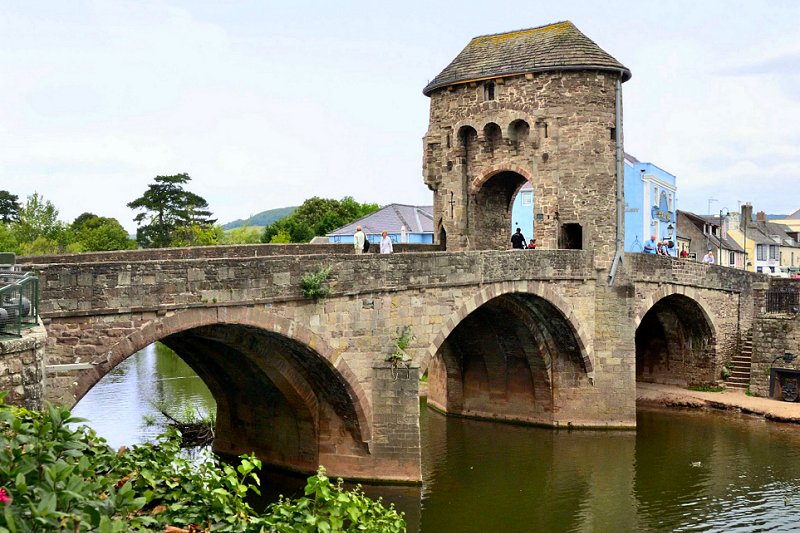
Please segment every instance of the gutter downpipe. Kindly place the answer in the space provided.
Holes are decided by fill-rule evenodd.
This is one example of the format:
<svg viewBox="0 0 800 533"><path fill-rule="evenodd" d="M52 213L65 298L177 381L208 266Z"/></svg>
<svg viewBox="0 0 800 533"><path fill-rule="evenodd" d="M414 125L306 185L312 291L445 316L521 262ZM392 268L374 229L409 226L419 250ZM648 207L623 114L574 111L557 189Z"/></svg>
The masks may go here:
<svg viewBox="0 0 800 533"><path fill-rule="evenodd" d="M622 262L624 251L623 231L624 217L624 204L623 187L624 183L623 174L624 170L623 163L622 122L622 114L621 107L622 103L621 88L622 71L620 71L620 76L617 78L615 86L615 116L616 148L615 152L616 164L616 224L615 255L609 272L608 283L609 286L613 285L618 267Z"/></svg>

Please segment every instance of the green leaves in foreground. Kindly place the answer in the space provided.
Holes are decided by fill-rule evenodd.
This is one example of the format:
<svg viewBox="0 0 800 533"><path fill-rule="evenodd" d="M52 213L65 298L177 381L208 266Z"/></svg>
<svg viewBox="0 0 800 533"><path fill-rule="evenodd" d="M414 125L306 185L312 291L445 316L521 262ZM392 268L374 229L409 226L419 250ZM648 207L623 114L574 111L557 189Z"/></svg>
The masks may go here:
<svg viewBox="0 0 800 533"><path fill-rule="evenodd" d="M373 501L364 494L359 486L349 492L343 488L341 478L334 484L326 477L324 468L320 467L316 476L309 477L305 490L305 496L296 500L281 499L269 507L268 524L276 531L291 533L338 532L378 532L393 533L406 531L405 522L401 514L396 511L392 504L388 509L382 506L381 500Z"/></svg>
<svg viewBox="0 0 800 533"><path fill-rule="evenodd" d="M349 492L331 483L322 469L309 479L305 497L295 500L283 499L269 506L264 514L256 513L245 499L251 492L258 493L260 461L253 456L243 456L237 467L219 462L210 452L200 459L189 460L180 454L180 435L175 431L167 431L158 441L115 452L88 427L74 427L83 420L73 417L67 408L50 406L43 412L30 411L6 405L0 392L0 533L17 533L63 531L112 533L126 531L163 531L167 525L199 531L242 532L370 531L391 532L405 531L404 519L392 508L387 509L363 495L359 488Z"/></svg>

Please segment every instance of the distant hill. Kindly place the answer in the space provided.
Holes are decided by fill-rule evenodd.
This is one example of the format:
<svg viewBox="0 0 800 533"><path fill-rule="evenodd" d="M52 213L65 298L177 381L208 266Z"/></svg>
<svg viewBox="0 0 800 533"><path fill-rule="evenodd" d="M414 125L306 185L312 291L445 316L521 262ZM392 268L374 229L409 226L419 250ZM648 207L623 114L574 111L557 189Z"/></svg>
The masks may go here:
<svg viewBox="0 0 800 533"><path fill-rule="evenodd" d="M245 225L252 226L266 226L274 222L291 214L297 207L297 206L278 208L264 211L252 216L247 220L239 219L222 225L222 230L228 230L237 228Z"/></svg>

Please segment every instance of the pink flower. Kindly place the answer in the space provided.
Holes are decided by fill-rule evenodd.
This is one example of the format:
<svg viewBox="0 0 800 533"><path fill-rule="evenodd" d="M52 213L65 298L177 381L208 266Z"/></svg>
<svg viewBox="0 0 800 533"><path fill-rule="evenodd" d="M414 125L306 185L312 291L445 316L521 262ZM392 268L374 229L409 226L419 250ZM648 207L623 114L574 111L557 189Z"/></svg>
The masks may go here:
<svg viewBox="0 0 800 533"><path fill-rule="evenodd" d="M11 498L4 488L0 488L0 504L7 504L11 502Z"/></svg>

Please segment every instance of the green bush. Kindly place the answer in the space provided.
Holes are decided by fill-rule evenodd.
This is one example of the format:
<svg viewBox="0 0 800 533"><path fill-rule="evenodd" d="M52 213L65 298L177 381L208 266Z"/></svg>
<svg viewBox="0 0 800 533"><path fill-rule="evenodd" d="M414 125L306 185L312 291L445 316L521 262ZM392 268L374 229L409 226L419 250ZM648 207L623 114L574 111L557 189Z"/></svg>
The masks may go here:
<svg viewBox="0 0 800 533"><path fill-rule="evenodd" d="M317 475L309 478L305 490L305 497L294 500L283 498L269 507L269 516L265 521L276 531L290 533L365 532L397 533L406 531L405 522L401 514L395 511L392 504L388 509L382 506L381 500L373 501L364 494L359 486L350 491L344 490L341 478L335 485L326 477L324 468L320 467Z"/></svg>
<svg viewBox="0 0 800 533"><path fill-rule="evenodd" d="M60 531L80 532L163 531L167 525L186 527L193 525L200 531L242 532L298 531L405 531L402 515L370 500L359 490L345 491L339 485L332 485L322 470L310 478L305 497L294 501L283 499L269 506L264 514L256 513L244 498L251 492L258 493L260 461L252 456L242 456L238 467L221 463L209 452L199 460L190 460L180 454L180 435L168 430L157 442L114 451L88 427L73 427L83 420L71 416L69 409L49 405L42 413L5 405L0 394L0 533L18 533Z"/></svg>
<svg viewBox="0 0 800 533"><path fill-rule="evenodd" d="M322 284L328 279L333 267L328 266L320 269L316 272L308 273L303 276L301 282L301 289L304 297L316 300L325 298L330 295L330 289Z"/></svg>

